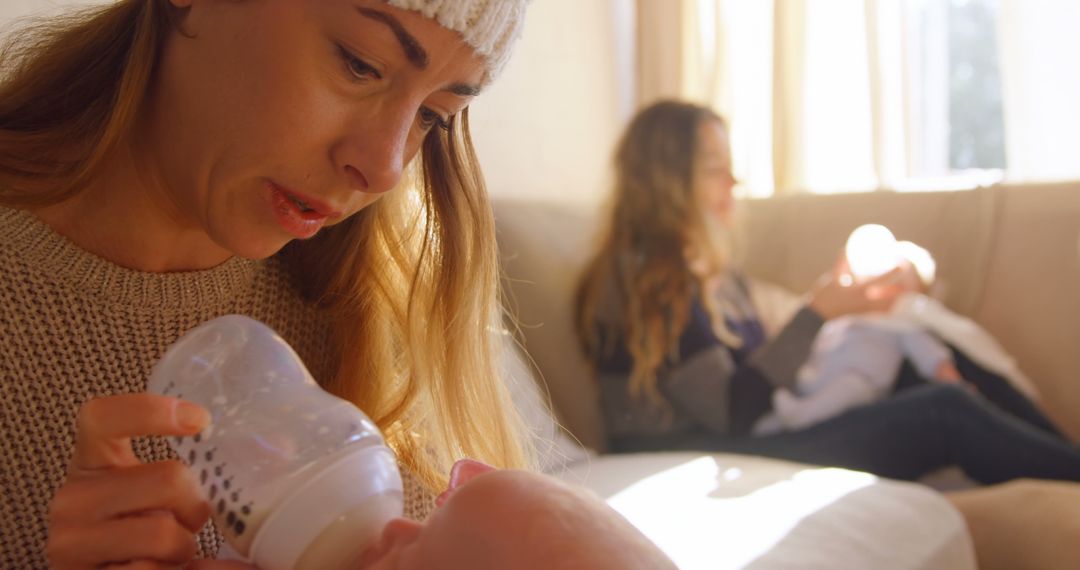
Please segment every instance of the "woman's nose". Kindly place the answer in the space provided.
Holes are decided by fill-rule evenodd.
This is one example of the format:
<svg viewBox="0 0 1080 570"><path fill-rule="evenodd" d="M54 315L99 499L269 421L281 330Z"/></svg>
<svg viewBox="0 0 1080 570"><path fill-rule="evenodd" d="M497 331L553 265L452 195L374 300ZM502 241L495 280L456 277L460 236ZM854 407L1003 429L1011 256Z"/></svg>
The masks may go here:
<svg viewBox="0 0 1080 570"><path fill-rule="evenodd" d="M334 162L351 189L367 193L381 193L393 189L400 180L405 167L415 150L410 149L410 135L413 131L415 112L400 105L392 109L384 107L381 111L356 121L356 125L334 150Z"/></svg>

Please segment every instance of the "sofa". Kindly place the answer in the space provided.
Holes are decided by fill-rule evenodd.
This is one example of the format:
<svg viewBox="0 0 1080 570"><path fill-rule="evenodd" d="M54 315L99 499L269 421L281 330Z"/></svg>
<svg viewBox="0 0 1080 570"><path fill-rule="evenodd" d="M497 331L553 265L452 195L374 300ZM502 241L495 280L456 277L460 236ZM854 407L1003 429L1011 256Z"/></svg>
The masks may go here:
<svg viewBox="0 0 1080 570"><path fill-rule="evenodd" d="M726 454L683 453L605 456L605 437L596 388L574 337L571 300L578 275L592 250L600 226L601 208L497 197L494 204L509 312L522 350L518 366L549 404L558 428L536 428L546 468L573 482L592 488L660 545L683 568L875 567L974 568L970 542L961 518L940 495L921 485L881 480L864 474ZM849 232L862 223L884 223L901 239L915 241L930 250L938 260L939 294L948 307L975 320L997 338L1035 384L1051 415L1072 435L1080 436L1080 399L1080 383L1073 379L1080 366L1080 351L1070 349L1080 330L1080 182L1021 186L997 185L968 191L799 195L739 202L737 257L749 276L795 292L806 290L835 260ZM720 547L720 536L735 532L740 538ZM788 496L786 501L770 501L778 493Z"/></svg>

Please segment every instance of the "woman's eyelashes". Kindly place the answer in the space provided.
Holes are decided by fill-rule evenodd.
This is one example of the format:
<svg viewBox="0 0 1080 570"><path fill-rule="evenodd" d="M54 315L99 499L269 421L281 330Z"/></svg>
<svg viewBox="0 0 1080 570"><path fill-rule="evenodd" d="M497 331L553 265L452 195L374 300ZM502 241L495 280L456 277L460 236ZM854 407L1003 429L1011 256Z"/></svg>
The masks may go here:
<svg viewBox="0 0 1080 570"><path fill-rule="evenodd" d="M373 79L381 79L381 76L375 68L351 53L348 49L340 45L338 47L339 53L343 60L347 71L352 81L357 82L367 81Z"/></svg>
<svg viewBox="0 0 1080 570"><path fill-rule="evenodd" d="M429 130L433 127L437 127L445 131L449 131L452 117L444 118L437 113L423 106L419 111L420 125L424 130Z"/></svg>
<svg viewBox="0 0 1080 570"><path fill-rule="evenodd" d="M353 54L343 46L339 45L338 50L344 62L350 80L356 83L382 79L382 75L372 66ZM443 117L438 113L426 107L421 107L418 113L420 127L425 131L437 127L445 131L450 129L450 123L453 117Z"/></svg>

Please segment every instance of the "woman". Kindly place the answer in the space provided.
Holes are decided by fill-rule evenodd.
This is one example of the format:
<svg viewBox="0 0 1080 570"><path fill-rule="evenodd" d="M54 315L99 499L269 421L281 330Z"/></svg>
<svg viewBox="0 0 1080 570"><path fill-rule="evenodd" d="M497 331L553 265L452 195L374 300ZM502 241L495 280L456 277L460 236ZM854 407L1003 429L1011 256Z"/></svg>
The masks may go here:
<svg viewBox="0 0 1080 570"><path fill-rule="evenodd" d="M956 354L959 371L985 396L980 398L955 385L932 384L902 372L898 391L887 400L853 410L828 421L797 431L762 437L750 436L752 426L771 409L773 389L791 386L818 330L827 319L888 308L903 288L896 272L860 285L843 286L840 272L833 273L809 295L809 301L773 338L766 338L747 280L729 266L723 246L733 209L730 153L723 119L704 107L664 101L644 110L632 121L617 150L614 205L609 228L580 285L577 305L579 334L598 375L611 447L619 452L679 448L743 452L870 471L888 477L915 480L938 468L956 464L977 482L994 483L1021 477L1080 480L1080 451L1064 439L1041 413L1003 380L980 370L961 354Z"/></svg>
<svg viewBox="0 0 1080 570"><path fill-rule="evenodd" d="M497 312L496 258L491 213L469 138L467 106L497 74L519 32L527 0L344 0L296 1L123 0L24 30L4 53L0 91L0 219L4 304L0 307L3 445L2 567L44 567L47 518L50 560L56 567L92 567L119 562L174 565L215 552L221 539L208 527L197 537L207 511L194 486L162 440L132 437L193 434L207 422L205 409L141 393L153 363L176 338L200 322L226 313L244 313L266 322L294 346L324 387L361 407L382 427L407 473L407 514L422 519L452 460L467 455L500 467L527 463L511 408L494 373L488 322ZM409 169L416 184L401 183Z"/></svg>

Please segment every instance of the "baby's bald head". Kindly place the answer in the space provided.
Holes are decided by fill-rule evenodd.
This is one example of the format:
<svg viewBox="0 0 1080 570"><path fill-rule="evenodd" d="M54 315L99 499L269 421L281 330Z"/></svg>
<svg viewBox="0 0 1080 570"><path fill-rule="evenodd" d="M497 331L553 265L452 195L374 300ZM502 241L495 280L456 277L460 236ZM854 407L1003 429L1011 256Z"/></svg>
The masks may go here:
<svg viewBox="0 0 1080 570"><path fill-rule="evenodd" d="M621 516L589 492L572 488L550 477L519 471L505 470L482 474L455 490L443 506L435 511L425 525L398 520L388 525L380 542L374 549L364 569L447 569L478 570L513 568L522 570L541 569L650 570L676 568L655 546Z"/></svg>

